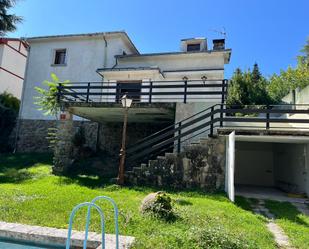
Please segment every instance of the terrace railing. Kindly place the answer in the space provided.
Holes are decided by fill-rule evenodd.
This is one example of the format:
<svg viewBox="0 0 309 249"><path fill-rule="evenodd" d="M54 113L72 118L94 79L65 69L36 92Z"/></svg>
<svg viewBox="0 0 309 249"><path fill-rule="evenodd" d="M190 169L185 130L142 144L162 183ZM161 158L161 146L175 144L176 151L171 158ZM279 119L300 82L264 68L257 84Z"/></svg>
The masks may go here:
<svg viewBox="0 0 309 249"><path fill-rule="evenodd" d="M309 105L276 105L258 106L254 105L243 107L235 106L231 107L224 104L216 104L194 115L161 130L141 140L127 149L127 163L132 166L134 162L141 162L153 158L166 152L170 152L175 151L180 152L183 145L187 144L202 136L214 136L218 128L232 128L239 129L248 128L269 130L269 129L292 130L304 130L309 132Z"/></svg>
<svg viewBox="0 0 309 249"><path fill-rule="evenodd" d="M190 102L204 101L208 99L218 99L223 103L227 93L228 81L226 80L208 80L204 81L200 80L185 80L183 81L144 81L139 83L125 82L118 83L114 82L72 82L68 84L59 83L57 96L59 102L63 102L76 103L76 102L91 103L95 102L100 103L110 102L111 103L118 103L122 95L126 94L133 99L134 102L148 103L165 102L181 102L185 103Z"/></svg>

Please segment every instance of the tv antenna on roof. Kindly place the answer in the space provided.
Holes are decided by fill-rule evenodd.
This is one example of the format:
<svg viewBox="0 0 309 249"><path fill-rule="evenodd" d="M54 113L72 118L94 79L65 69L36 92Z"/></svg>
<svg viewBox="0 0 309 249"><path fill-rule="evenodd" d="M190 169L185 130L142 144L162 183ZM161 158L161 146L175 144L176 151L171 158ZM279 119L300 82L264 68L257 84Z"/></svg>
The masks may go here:
<svg viewBox="0 0 309 249"><path fill-rule="evenodd" d="M221 35L223 35L224 39L226 39L227 35L225 27L221 27L223 28L221 30L215 29L210 29L210 31L217 33Z"/></svg>

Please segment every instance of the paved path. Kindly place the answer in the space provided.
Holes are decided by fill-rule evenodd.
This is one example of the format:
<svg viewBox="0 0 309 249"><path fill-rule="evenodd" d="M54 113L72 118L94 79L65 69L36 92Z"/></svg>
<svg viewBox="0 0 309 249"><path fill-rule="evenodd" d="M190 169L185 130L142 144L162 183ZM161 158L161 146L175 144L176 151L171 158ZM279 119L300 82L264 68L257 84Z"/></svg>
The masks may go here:
<svg viewBox="0 0 309 249"><path fill-rule="evenodd" d="M293 249L290 244L288 236L286 235L279 225L277 225L274 221L274 216L265 206L265 204L263 200L258 200L258 203L251 203L254 212L258 214L262 215L268 218L269 220L267 226L268 230L274 235L275 241L279 248L284 249Z"/></svg>

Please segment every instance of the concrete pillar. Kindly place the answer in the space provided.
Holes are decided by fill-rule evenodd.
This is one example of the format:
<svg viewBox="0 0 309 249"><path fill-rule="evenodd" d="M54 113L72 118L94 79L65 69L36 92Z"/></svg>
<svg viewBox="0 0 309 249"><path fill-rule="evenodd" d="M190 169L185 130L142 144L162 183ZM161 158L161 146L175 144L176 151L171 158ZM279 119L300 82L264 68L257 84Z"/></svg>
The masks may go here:
<svg viewBox="0 0 309 249"><path fill-rule="evenodd" d="M72 139L75 133L74 130L72 115L68 111L60 115L60 120L57 121L57 129L56 142L54 150L54 160L53 173L57 175L65 173L71 164L73 160L73 146Z"/></svg>

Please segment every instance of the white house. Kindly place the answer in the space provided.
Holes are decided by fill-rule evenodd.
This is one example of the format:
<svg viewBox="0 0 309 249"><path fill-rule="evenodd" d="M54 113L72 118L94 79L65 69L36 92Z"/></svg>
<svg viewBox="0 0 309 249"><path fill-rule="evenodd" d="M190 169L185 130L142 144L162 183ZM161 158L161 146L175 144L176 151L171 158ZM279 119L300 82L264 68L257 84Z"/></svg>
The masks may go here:
<svg viewBox="0 0 309 249"><path fill-rule="evenodd" d="M293 193L309 194L309 168L308 152L309 144L308 119L309 109L287 106L279 107L273 106L263 108L254 106L242 109L227 107L225 101L228 83L224 78L224 66L230 62L231 50L225 48L225 39L212 40L212 46L207 45L207 38L192 38L180 40L180 51L172 52L140 54L125 32L107 32L103 33L35 37L27 39L30 46L20 113L21 117L18 128L18 151L48 151L48 143L45 138L49 128L58 126L58 136L61 140L56 147L56 172L60 172L72 162L72 141L77 127L84 127L87 146L107 158L112 167L99 171L108 172L116 169L122 133L123 109L120 103L121 97L125 95L133 100L132 106L129 110L127 139L127 162L134 162L129 166L134 169L130 174L132 182L151 183L161 186L177 183L186 186L199 186L203 188L226 188L233 201L234 179L236 184L280 188ZM50 77L50 73L55 73L61 81L70 80L70 85L59 84L57 98L61 106L62 120L56 124L55 117L45 116L38 110L34 103L34 98L37 94L34 88ZM182 153L186 148L192 149L191 153ZM145 163L138 167L136 161ZM197 171L189 173L193 169Z"/></svg>
<svg viewBox="0 0 309 249"><path fill-rule="evenodd" d="M28 44L24 41L20 39L12 38L0 38L0 93L6 91L12 94L16 97L20 99L21 97L25 70L28 51Z"/></svg>
<svg viewBox="0 0 309 249"><path fill-rule="evenodd" d="M50 78L50 74L55 73L62 80L70 80L74 86L82 86L89 82L110 87L121 85L122 92L128 91L125 86L137 88L133 91L141 92L148 91L141 88L152 81L154 85L168 85L172 80L182 84L186 77L188 81L188 86L196 81L200 84L205 81L220 84L224 78L224 65L230 62L231 50L224 48L224 40L214 40L214 47L208 50L206 38L193 38L181 40L180 51L163 53L145 54L140 54L126 33L118 32L109 32L86 34L34 37L26 39L30 46L30 51L27 63L27 70L25 78L20 116L19 137L18 148L25 151L42 150L47 150L47 142L44 135L48 127L54 126L55 117L44 116L34 103L34 97L38 95L33 87L40 86L43 81ZM173 113L169 112L166 119L162 118L166 110L154 108L148 117L148 122L159 116L164 122L174 122L176 113L176 120L186 117L208 105L221 102L221 86L219 87L212 87L208 88L219 92L215 95L204 95L196 96L200 99L195 99L195 94L186 96L188 104L182 108L183 98L183 88L173 89L180 93L175 96L165 94L167 89L153 89L153 92L162 92L163 96L157 95L152 98L152 102L163 102L170 98L169 102L178 104ZM103 121L100 127L109 122L119 122L122 118L122 110L118 108L108 108L94 109L90 107L72 107L72 113L76 115L75 120L85 119L97 122ZM115 102L117 97L116 89L108 89L110 95L99 97L109 102ZM133 115L130 119L133 122L146 121L148 115L138 116ZM148 96L141 96L140 102L148 102ZM35 127L35 132L29 133L29 127ZM202 89L196 87L192 90L197 92ZM114 146L119 146L117 141Z"/></svg>

